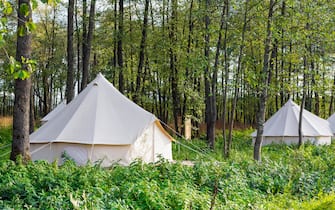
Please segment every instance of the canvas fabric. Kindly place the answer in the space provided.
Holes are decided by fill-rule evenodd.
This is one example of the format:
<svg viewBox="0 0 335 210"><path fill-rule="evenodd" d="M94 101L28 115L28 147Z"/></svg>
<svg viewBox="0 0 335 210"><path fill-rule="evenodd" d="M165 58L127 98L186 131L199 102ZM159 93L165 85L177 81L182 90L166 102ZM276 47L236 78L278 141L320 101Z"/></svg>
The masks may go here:
<svg viewBox="0 0 335 210"><path fill-rule="evenodd" d="M61 158L61 154L65 152L74 158L78 164L84 164L89 161L94 162L100 158L104 161L104 165L107 165L114 161L119 161L120 163L127 164L137 158L141 158L143 161L148 162L156 161L158 156L172 160L172 137L168 135L161 126L158 119L151 113L145 110L124 96L110 83L100 73L81 93L59 111L36 131L30 135L30 139L32 155L32 160L43 159L50 161Z"/></svg>
<svg viewBox="0 0 335 210"><path fill-rule="evenodd" d="M295 142L299 135L298 131L299 121L300 107L290 99L289 99L287 103L273 115L270 119L265 122L263 135L264 139L264 144L269 141L269 143L282 140L282 142L290 143ZM316 139L310 142L320 142L320 144L330 144L332 133L328 121L321 118L306 110L303 110L302 123L302 134L306 140L311 139ZM255 138L257 134L257 130L250 135ZM316 140L321 139L323 140Z"/></svg>
<svg viewBox="0 0 335 210"><path fill-rule="evenodd" d="M331 115L327 120L329 123L331 129L334 135L335 133L335 113Z"/></svg>

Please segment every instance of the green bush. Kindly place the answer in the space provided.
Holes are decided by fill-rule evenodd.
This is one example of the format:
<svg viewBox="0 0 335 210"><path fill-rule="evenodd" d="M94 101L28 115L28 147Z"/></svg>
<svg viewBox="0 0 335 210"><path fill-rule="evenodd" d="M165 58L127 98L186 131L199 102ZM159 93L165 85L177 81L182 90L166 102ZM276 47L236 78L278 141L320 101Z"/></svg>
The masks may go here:
<svg viewBox="0 0 335 210"><path fill-rule="evenodd" d="M25 165L7 160L0 161L0 209L146 209L211 209L275 209L335 209L335 157L334 153L335 145L317 147L312 145L305 145L299 150L295 146L275 145L270 145L263 148L263 161L259 164L252 160L252 149L249 131L234 132L233 145L230 159L224 159L222 155L222 138L218 138L214 152L208 149L205 142L201 139L181 142L196 150L204 148L201 152L196 152L174 145L174 159L181 160L174 163L170 163L163 159L155 163L145 164L138 160L126 167L115 164L109 168L101 168L99 164L95 165L77 166L70 159L60 166L55 162L51 164L44 161L31 162ZM184 165L181 161L186 158L193 161L194 165L190 166Z"/></svg>

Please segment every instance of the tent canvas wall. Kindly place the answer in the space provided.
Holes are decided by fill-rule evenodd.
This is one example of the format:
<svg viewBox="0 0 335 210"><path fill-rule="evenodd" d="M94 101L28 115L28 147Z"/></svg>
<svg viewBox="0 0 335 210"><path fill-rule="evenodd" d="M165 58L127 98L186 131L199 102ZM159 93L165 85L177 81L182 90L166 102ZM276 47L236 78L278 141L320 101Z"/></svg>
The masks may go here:
<svg viewBox="0 0 335 210"><path fill-rule="evenodd" d="M110 83L100 74L79 94L79 95L62 109L62 111L43 125L36 131L30 135L30 143L32 158L34 160L44 159L51 162L57 159L62 164L62 153L66 153L79 164L86 164L88 160L89 162L102 161L102 166L110 166L114 161L126 165L139 158L146 162L153 162L158 160L160 156L168 160L172 160L172 139L162 127L158 119L152 114L148 112L131 101L123 95Z"/></svg>
<svg viewBox="0 0 335 210"><path fill-rule="evenodd" d="M333 134L335 135L335 113L331 115L327 120L328 121Z"/></svg>
<svg viewBox="0 0 335 210"><path fill-rule="evenodd" d="M290 98L287 103L273 115L270 119L266 121L264 125L263 140L262 145L274 143L297 144L299 140L298 128L299 122L300 106L296 105ZM319 145L330 144L331 142L332 133L329 126L329 123L325 120L317 116L306 110L303 110L302 129L303 138L303 142L309 142ZM257 131L252 133L253 140L253 144L257 134Z"/></svg>
<svg viewBox="0 0 335 210"><path fill-rule="evenodd" d="M64 109L66 105L65 101L62 102L55 107L54 109L41 119L42 124L46 123L48 121L59 114Z"/></svg>

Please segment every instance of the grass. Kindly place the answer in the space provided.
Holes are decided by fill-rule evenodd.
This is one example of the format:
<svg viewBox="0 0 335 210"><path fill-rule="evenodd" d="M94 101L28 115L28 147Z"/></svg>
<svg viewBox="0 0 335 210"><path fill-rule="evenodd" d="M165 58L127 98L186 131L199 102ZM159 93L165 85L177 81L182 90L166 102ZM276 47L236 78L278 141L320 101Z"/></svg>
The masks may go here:
<svg viewBox="0 0 335 210"><path fill-rule="evenodd" d="M12 122L13 122L12 116L1 116L0 119L0 128L8 128L12 126Z"/></svg>
<svg viewBox="0 0 335 210"><path fill-rule="evenodd" d="M9 159L10 151L11 147L12 129L12 117L6 116L4 117L0 117L0 160L4 160Z"/></svg>
<svg viewBox="0 0 335 210"><path fill-rule="evenodd" d="M231 154L229 159L225 159L222 154L223 143L222 136L217 138L214 150L208 149L205 139L183 140L178 140L181 144L173 143L173 155L177 163L173 164L163 160L150 164L142 164L139 160L127 167L115 165L110 168L101 168L97 165L90 165L79 167L70 161L59 167L56 162L51 164L44 161L40 161L26 165L16 164L8 160L6 155L0 162L0 209L150 209L209 209L213 205L213 209L335 209L335 142L329 146L316 146L307 144L298 150L296 146L278 145L270 145L262 148L262 164L257 163L252 160L253 149L250 136L252 130L234 131ZM11 138L11 126L7 125L0 128L0 146L10 144ZM191 160L195 162L194 166L186 166L179 164L178 160ZM8 152L11 148L1 148L0 153Z"/></svg>

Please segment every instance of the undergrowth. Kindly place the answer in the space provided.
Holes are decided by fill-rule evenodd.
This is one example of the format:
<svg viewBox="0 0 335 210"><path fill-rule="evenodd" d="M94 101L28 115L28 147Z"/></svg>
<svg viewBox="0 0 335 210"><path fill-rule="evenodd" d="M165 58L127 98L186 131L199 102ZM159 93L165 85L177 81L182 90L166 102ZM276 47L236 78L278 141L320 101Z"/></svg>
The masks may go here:
<svg viewBox="0 0 335 210"><path fill-rule="evenodd" d="M0 163L0 209L166 209L219 209L335 209L335 144L328 146L321 146L305 145L299 150L295 146L275 145L265 146L262 150L262 163L255 163L252 159L252 149L250 136L251 130L234 132L233 144L229 160L222 156L222 136L217 139L214 152L208 149L205 141L201 139L189 141L177 140L187 147L174 143L173 150L174 158L178 163L170 163L162 159L156 163L144 164L139 160L127 167L118 165L114 165L109 168L102 168L98 165L77 166L71 161L67 161L63 166L58 166L57 162L50 164L44 161L32 162L25 165L4 159ZM0 130L0 146L10 142L10 128ZM181 160L192 160L194 166L186 166L182 164Z"/></svg>

